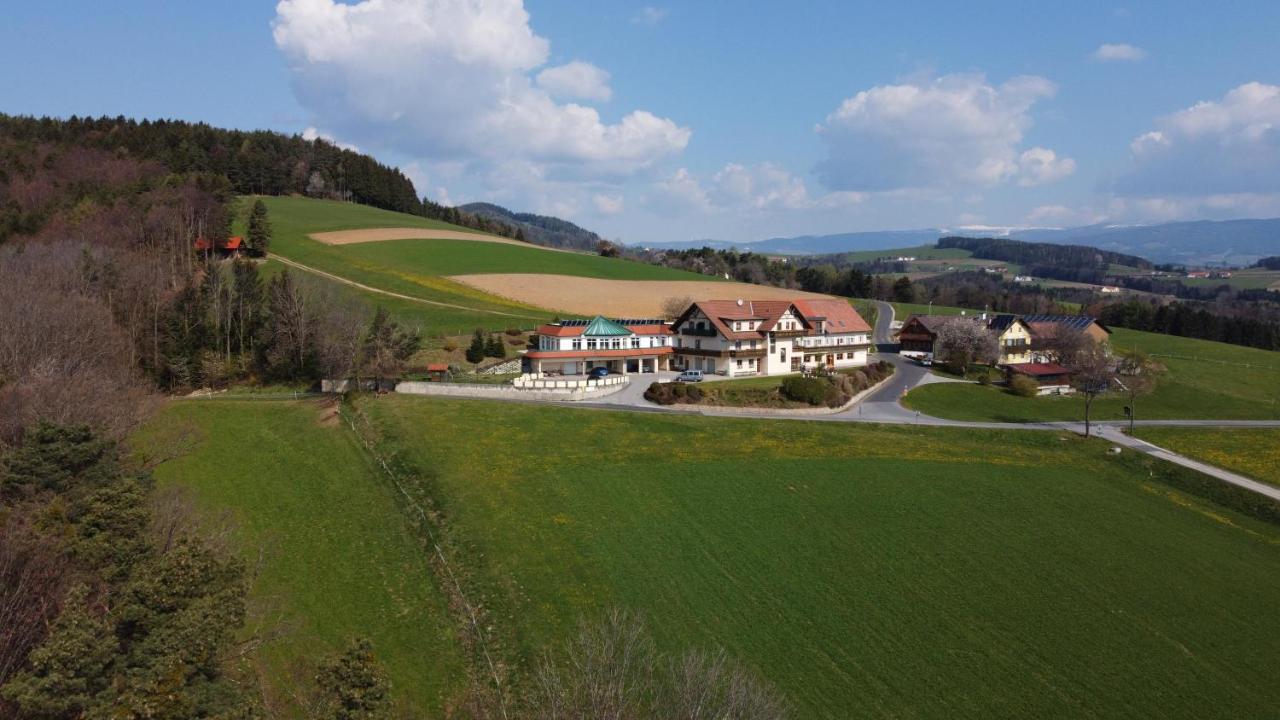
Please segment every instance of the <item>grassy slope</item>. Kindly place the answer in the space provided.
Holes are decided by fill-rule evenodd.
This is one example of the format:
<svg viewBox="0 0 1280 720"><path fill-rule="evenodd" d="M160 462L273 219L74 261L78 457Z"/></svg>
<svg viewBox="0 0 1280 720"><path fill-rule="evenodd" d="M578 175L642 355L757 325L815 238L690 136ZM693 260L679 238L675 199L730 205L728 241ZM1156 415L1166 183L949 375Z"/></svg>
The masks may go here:
<svg viewBox="0 0 1280 720"><path fill-rule="evenodd" d="M401 440L400 448L430 476L453 531L465 539L503 633L523 658L570 632L577 617L617 603L644 611L665 647L721 644L779 685L797 706L796 717L1226 717L1251 715L1280 701L1270 670L1280 659L1280 619L1269 611L1280 601L1280 539L1275 529L1147 483L1149 460L1137 456L1107 457L1102 445L1045 433L998 433L635 414L399 397L363 403L366 411Z"/></svg>
<svg viewBox="0 0 1280 720"><path fill-rule="evenodd" d="M158 466L158 482L192 488L200 505L212 512L230 510L238 522L244 551L253 568L260 549L264 553L250 592L255 625L264 619L287 634L262 645L255 655L271 710L290 718L302 715L288 698L292 686L309 683L316 658L342 649L350 636L367 635L391 677L396 705L409 716L441 717L465 689L463 664L443 600L434 585L424 550L407 530L389 488L344 428L320 426L318 405L310 401L176 401L134 439L142 448L163 444L173 428L194 427L198 440L190 454Z"/></svg>
<svg viewBox="0 0 1280 720"><path fill-rule="evenodd" d="M294 197L265 197L273 227L273 251L296 261L372 287L416 297L474 308L474 312L420 305L421 322L434 332L463 332L478 326L497 329L513 326L530 327L551 317L553 313L492 296L443 277L455 274L494 272L539 272L622 279L681 279L714 280L704 276L634 262L573 253L554 252L537 248L458 240L407 240L331 246L309 239L308 234L323 231L383 227L416 227L465 230L445 223L354 204ZM509 315L499 315L480 311L497 311Z"/></svg>
<svg viewBox="0 0 1280 720"><path fill-rule="evenodd" d="M1138 419L1280 419L1280 353L1220 343L1116 328L1111 343L1117 349L1136 347L1158 355L1169 371L1153 394L1137 399ZM1019 398L997 388L972 385L936 384L916 389L907 395L906 405L923 413L953 419L1022 422L1045 420L1078 420L1083 418L1083 400L1078 397ZM1093 419L1124 420L1123 408L1127 400L1119 396L1107 396L1095 401Z"/></svg>
<svg viewBox="0 0 1280 720"><path fill-rule="evenodd" d="M1280 486L1280 429L1246 428L1230 429L1140 427L1135 430L1138 437L1175 452L1275 485Z"/></svg>

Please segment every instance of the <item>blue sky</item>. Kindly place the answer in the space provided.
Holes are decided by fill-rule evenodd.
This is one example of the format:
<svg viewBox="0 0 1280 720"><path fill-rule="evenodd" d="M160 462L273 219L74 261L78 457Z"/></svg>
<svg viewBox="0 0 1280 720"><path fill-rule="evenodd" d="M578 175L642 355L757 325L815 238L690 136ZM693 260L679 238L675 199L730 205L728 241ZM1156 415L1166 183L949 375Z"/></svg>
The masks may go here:
<svg viewBox="0 0 1280 720"><path fill-rule="evenodd" d="M1280 215L1280 3L911 3L714 3L676 4L419 0L379 0L341 5L329 0L287 0L283 2L154 2L13 4L0 31L0 111L28 114L111 114L203 120L219 126L319 133L405 168L423 194L452 203L486 199L517 209L557 214L629 243L716 237L744 241L780 235L937 226L1044 226Z"/></svg>

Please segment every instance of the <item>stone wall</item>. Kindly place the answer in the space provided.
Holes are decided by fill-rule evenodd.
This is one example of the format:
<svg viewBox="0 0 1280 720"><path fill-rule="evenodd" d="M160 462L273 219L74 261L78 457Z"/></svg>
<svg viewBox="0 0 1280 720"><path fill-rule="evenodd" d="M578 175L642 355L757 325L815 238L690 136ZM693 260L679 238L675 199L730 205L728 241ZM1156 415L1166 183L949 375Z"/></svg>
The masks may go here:
<svg viewBox="0 0 1280 720"><path fill-rule="evenodd" d="M398 393L440 396L484 398L510 400L578 401L596 399L618 392L626 387L629 379L623 376L605 378L598 381L536 381L545 385L522 387L507 385L495 385L407 381L399 383L394 390Z"/></svg>

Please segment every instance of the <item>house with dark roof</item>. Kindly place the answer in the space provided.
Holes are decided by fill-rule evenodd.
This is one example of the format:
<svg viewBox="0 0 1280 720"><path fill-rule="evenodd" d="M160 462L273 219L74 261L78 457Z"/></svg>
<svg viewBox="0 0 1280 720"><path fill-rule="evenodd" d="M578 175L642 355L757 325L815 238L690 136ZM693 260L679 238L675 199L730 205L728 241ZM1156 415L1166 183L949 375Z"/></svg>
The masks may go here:
<svg viewBox="0 0 1280 720"><path fill-rule="evenodd" d="M939 329L947 322L953 320L958 316L912 314L903 324L898 334L900 355L911 358L922 360L932 360Z"/></svg>
<svg viewBox="0 0 1280 720"><path fill-rule="evenodd" d="M605 367L612 373L620 374L658 371L671 369L672 333L667 323L659 319L613 319L597 316L591 319L577 319L542 325L537 330L536 348L524 354L524 372L555 375L573 375L584 374L597 367Z"/></svg>
<svg viewBox="0 0 1280 720"><path fill-rule="evenodd" d="M712 300L695 302L671 324L674 335L673 364L674 369L694 369L733 377L755 375L776 375L823 367L832 369L863 366L867 363L871 328L847 301L831 298L801 298L792 300Z"/></svg>
<svg viewBox="0 0 1280 720"><path fill-rule="evenodd" d="M1020 316L1031 330L1031 361L1036 362L1044 362L1050 359L1046 351L1053 338L1062 333L1072 333L1077 332L1099 344L1108 343L1112 331L1093 317L1082 315L1064 315L1033 314Z"/></svg>

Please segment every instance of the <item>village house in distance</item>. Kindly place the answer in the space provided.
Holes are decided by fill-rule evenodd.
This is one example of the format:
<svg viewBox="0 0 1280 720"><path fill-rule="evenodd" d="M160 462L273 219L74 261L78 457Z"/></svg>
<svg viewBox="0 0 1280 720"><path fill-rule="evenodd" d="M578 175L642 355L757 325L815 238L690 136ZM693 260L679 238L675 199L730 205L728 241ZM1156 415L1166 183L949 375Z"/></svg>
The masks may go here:
<svg viewBox="0 0 1280 720"><path fill-rule="evenodd" d="M525 354L525 371L538 374L577 375L601 366L620 374L692 369L732 377L785 374L823 367L834 369L866 365L870 327L846 300L799 299L795 300L715 300L695 302L672 323L654 319L610 319L598 316L593 319L567 320L538 327L536 348Z"/></svg>

